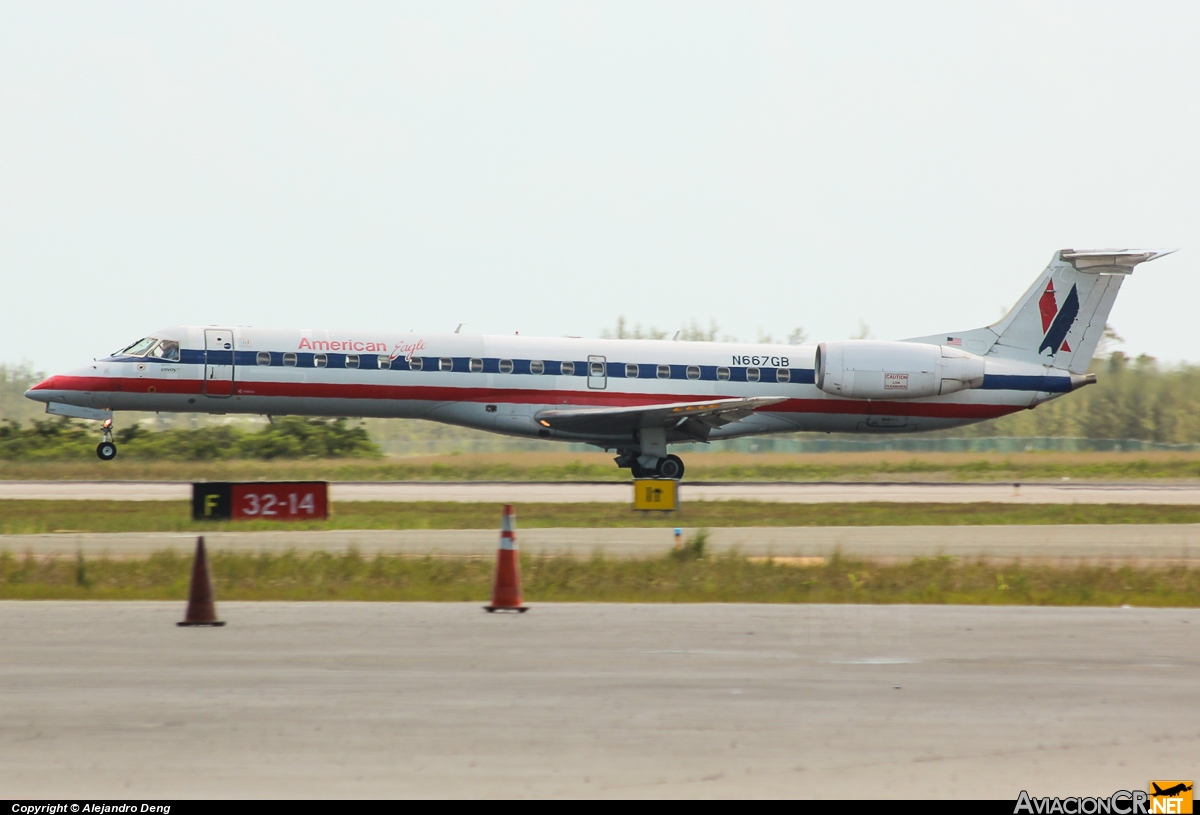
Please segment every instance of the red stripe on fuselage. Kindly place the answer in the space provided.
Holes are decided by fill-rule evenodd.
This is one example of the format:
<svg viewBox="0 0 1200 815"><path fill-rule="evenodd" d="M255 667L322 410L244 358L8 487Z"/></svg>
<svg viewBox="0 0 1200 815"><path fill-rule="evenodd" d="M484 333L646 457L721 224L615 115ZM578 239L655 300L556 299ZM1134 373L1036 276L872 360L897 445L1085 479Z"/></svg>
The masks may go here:
<svg viewBox="0 0 1200 815"><path fill-rule="evenodd" d="M102 393L106 392L125 393L191 394L201 394L203 390L203 380L193 379L126 378L114 377L83 377L64 375L55 375L35 386L30 390L58 390Z"/></svg>
<svg viewBox="0 0 1200 815"><path fill-rule="evenodd" d="M299 382L242 381L234 382L234 396L249 396L321 399L343 399L524 404L587 405L599 407L633 407L685 401L705 402L732 396L681 394L643 394L606 391L570 391L403 385L375 385ZM970 419L989 419L1009 414L1026 408L1013 405L846 400L832 399L790 399L766 408L766 412L903 416ZM204 380L100 377L80 377L61 375L51 377L33 388L38 389L106 393L203 394Z"/></svg>

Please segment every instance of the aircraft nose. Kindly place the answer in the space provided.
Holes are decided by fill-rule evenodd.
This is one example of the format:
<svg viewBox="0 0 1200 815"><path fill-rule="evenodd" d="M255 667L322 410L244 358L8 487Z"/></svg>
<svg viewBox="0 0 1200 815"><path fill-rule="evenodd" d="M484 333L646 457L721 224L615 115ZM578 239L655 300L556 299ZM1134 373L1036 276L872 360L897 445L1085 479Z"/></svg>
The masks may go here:
<svg viewBox="0 0 1200 815"><path fill-rule="evenodd" d="M51 399L51 392L56 388L55 381L56 377L52 376L35 385L24 393L25 398L35 401L44 402L48 403Z"/></svg>

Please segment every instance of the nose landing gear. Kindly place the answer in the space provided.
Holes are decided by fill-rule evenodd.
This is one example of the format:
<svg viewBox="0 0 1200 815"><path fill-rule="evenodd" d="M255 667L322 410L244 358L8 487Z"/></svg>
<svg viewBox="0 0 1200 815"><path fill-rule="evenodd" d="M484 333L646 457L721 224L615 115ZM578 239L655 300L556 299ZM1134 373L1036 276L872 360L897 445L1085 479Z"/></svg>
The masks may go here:
<svg viewBox="0 0 1200 815"><path fill-rule="evenodd" d="M99 459L103 461L110 461L116 458L117 453L117 449L112 437L112 418L104 420L102 424L103 440L96 448L96 453Z"/></svg>

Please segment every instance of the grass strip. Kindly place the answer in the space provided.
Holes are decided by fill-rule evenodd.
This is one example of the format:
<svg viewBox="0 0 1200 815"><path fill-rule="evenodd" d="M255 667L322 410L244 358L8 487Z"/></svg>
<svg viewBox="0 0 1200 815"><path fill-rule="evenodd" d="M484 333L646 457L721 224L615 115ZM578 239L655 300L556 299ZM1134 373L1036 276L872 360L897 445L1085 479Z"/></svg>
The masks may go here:
<svg viewBox="0 0 1200 815"><path fill-rule="evenodd" d="M622 602L892 603L1018 605L1200 607L1200 570L1179 566L1163 569L1094 566L1002 565L937 558L890 564L834 556L820 565L783 565L731 554L706 558L701 538L682 552L645 560L610 559L598 556L584 562L567 557L524 558L521 568L526 600L531 603L555 601ZM294 601L333 600L382 601L487 601L495 568L490 560L413 558L382 555L368 558L355 554L239 553L217 552L210 556L216 595L219 600ZM0 553L0 599L180 600L186 598L191 559L168 551L140 560L18 558Z"/></svg>
<svg viewBox="0 0 1200 815"><path fill-rule="evenodd" d="M862 453L684 453L689 481L795 481L896 480L953 481L1116 480L1200 479L1200 453L1172 452L1010 453L914 453L893 451ZM616 468L610 455L602 453L509 453L471 453L380 459L227 460L206 461L118 459L104 464L91 456L65 461L0 461L0 480L149 480L156 481L288 479L346 481L628 481L628 471Z"/></svg>
<svg viewBox="0 0 1200 815"><path fill-rule="evenodd" d="M517 503L518 527L529 528L819 526L1056 524L1200 524L1200 507L1188 505L1085 504L913 503L856 503L800 504L736 501L686 502L679 514L667 517L637 514L621 503ZM0 500L0 534L42 534L60 532L200 532L223 531L374 529L498 529L501 503L415 502L339 502L330 520L317 522L273 522L269 521L193 522L190 502L82 501L60 500Z"/></svg>

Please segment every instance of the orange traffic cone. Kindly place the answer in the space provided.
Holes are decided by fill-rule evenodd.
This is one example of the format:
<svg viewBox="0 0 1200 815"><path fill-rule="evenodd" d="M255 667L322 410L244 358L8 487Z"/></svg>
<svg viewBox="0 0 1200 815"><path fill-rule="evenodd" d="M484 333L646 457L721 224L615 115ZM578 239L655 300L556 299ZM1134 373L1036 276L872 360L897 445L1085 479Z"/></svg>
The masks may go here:
<svg viewBox="0 0 1200 815"><path fill-rule="evenodd" d="M524 612L528 610L522 603L519 569L518 552L515 540L513 506L507 503L504 508L494 585L492 603L484 608L490 613L498 610Z"/></svg>
<svg viewBox="0 0 1200 815"><path fill-rule="evenodd" d="M211 579L208 566L203 536L198 537L190 584L187 608L184 621L177 623L178 626L224 626L225 622L217 620Z"/></svg>

